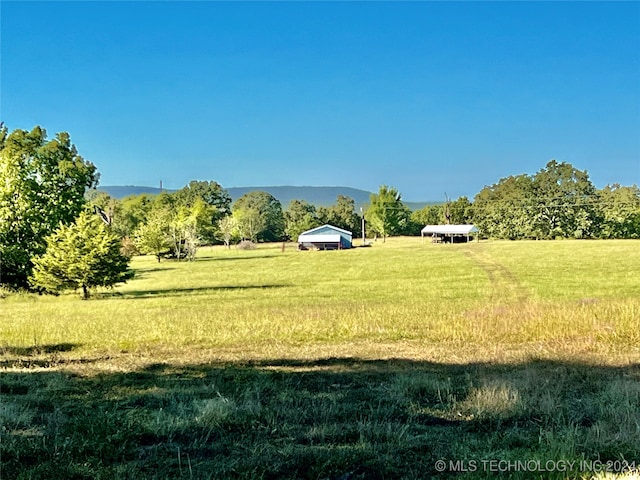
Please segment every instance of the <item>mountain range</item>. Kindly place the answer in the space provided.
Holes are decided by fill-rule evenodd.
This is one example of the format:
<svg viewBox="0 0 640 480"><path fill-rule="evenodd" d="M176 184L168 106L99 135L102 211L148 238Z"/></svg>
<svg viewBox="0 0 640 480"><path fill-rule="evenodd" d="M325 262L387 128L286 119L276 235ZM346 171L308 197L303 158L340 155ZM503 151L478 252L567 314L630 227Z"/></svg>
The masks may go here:
<svg viewBox="0 0 640 480"><path fill-rule="evenodd" d="M360 207L368 205L372 192L349 187L329 186L257 186L255 187L231 187L226 189L233 201L252 191L264 191L274 196L282 205L283 209L287 208L292 200L303 200L315 206L329 206L335 204L339 194L354 199L357 211ZM171 192L176 190L162 189L156 187L138 186L101 186L97 189L104 192L117 199L121 199L130 195L149 194L157 194L162 191ZM404 202L413 211L435 202Z"/></svg>

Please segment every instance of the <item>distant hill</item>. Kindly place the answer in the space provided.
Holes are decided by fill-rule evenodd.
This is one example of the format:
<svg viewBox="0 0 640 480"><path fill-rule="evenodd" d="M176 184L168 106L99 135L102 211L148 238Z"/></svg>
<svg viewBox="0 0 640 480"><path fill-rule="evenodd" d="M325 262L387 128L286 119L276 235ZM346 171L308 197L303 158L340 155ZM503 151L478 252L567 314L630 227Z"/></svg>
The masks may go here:
<svg viewBox="0 0 640 480"><path fill-rule="evenodd" d="M100 186L96 189L99 191L105 192L112 197L117 199L121 199L131 195L150 194L156 194L160 193L161 189L156 187L138 186L127 185L125 186ZM163 189L163 191L172 192L176 190L171 190Z"/></svg>
<svg viewBox="0 0 640 480"><path fill-rule="evenodd" d="M290 186L259 186L255 187L237 187L225 188L234 201L250 191L264 191L269 193L279 200L282 205L283 209L287 209L292 200L303 200L316 206L329 206L335 204L338 195L348 196L355 201L356 209L369 203L371 192L349 187ZM158 187L135 186L101 186L97 189L107 193L113 197L119 199L132 195L147 194L157 194L161 191ZM435 202L405 202L410 209L416 210ZM170 192L176 191L164 189L163 191Z"/></svg>

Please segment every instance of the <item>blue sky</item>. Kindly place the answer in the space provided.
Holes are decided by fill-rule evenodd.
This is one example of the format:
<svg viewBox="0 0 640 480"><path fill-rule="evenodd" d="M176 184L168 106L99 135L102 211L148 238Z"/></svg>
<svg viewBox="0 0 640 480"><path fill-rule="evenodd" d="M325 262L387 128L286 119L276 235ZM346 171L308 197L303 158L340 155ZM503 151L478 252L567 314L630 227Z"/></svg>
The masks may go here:
<svg viewBox="0 0 640 480"><path fill-rule="evenodd" d="M579 169L586 169L599 189L609 183L640 184L640 2L315 2L14 2L1 0L0 117L10 129L43 126L50 135L67 130L82 156L98 165L102 185L141 185L179 188L193 179L217 181L226 187L266 185L343 185L374 191L382 184L394 185L408 201L443 200L445 191L450 197L473 196L484 187L512 174L535 173L551 159L569 162Z"/></svg>

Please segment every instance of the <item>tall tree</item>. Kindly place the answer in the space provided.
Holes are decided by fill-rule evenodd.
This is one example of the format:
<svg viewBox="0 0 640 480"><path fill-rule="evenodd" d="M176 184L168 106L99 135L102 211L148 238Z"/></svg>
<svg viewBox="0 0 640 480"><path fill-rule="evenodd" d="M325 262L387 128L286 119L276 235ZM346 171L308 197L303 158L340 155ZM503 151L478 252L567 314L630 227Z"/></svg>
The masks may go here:
<svg viewBox="0 0 640 480"><path fill-rule="evenodd" d="M198 210L196 222L197 233L200 239L205 243L209 244L213 243L217 240L218 236L217 228L220 220L231 213L231 198L226 190L215 181L191 181L189 184L174 194L177 206L185 207Z"/></svg>
<svg viewBox="0 0 640 480"><path fill-rule="evenodd" d="M533 218L536 211L531 177L525 174L500 179L497 184L485 187L475 196L473 204L473 214L474 222L481 232L488 237L507 239L517 239L530 238L533 234Z"/></svg>
<svg viewBox="0 0 640 480"><path fill-rule="evenodd" d="M113 232L122 238L129 237L133 238L138 227L143 224L148 217L154 206L157 196L155 195L143 193L138 195L130 195L120 200L112 207L113 209L111 216Z"/></svg>
<svg viewBox="0 0 640 480"><path fill-rule="evenodd" d="M441 223L443 218L443 209L442 205L425 205L422 209L414 211L411 215L411 221L417 226L423 227L427 225L436 225Z"/></svg>
<svg viewBox="0 0 640 480"><path fill-rule="evenodd" d="M220 218L231 213L231 198L228 193L221 185L214 181L201 181L193 180L186 186L174 193L178 204L189 205L193 205L196 200L200 199L208 205L216 207L216 211Z"/></svg>
<svg viewBox="0 0 640 480"><path fill-rule="evenodd" d="M290 240L295 241L301 233L321 225L321 221L319 218L315 207L307 202L302 200L292 200L288 209L288 210L284 212L285 224L285 231L286 235Z"/></svg>
<svg viewBox="0 0 640 480"><path fill-rule="evenodd" d="M370 198L370 205L366 213L366 218L369 223L370 227L377 235L381 235L386 242L386 236L402 233L406 230L406 227L410 220L411 211L402 203L400 192L393 187L382 185L377 194L372 194Z"/></svg>
<svg viewBox="0 0 640 480"><path fill-rule="evenodd" d="M472 223L473 214L472 209L472 204L466 196L462 196L454 201L449 203L449 208L451 223L460 225L461 224L468 224Z"/></svg>
<svg viewBox="0 0 640 480"><path fill-rule="evenodd" d="M338 195L335 204L327 208L319 210L319 216L322 223L330 224L335 226L352 232L355 237L361 235L361 218L355 211L355 201L350 197L342 195Z"/></svg>
<svg viewBox="0 0 640 480"><path fill-rule="evenodd" d="M264 217L256 209L250 208L234 208L232 215L233 224L235 225L239 236L242 240L249 240L253 242L258 242L258 234L266 228L266 222Z"/></svg>
<svg viewBox="0 0 640 480"><path fill-rule="evenodd" d="M284 216L280 202L269 193L261 191L251 191L239 198L233 206L234 216L237 220L239 226L246 229L247 225L251 225L251 236L253 240L270 242L283 240L284 236L285 224Z"/></svg>
<svg viewBox="0 0 640 480"><path fill-rule="evenodd" d="M85 203L84 195L87 190L97 185L98 174L94 165L81 157L65 132L58 133L54 140L48 140L44 129L36 127L30 132L18 129L9 134L4 126L0 131L0 283L15 287L28 287L28 280L33 266L32 258L45 252L46 246L45 238L61 224L67 225L73 222Z"/></svg>
<svg viewBox="0 0 640 480"><path fill-rule="evenodd" d="M169 235L172 242L172 249L176 258L180 260L184 257L191 261L195 259L196 252L201 242L198 232L198 201L195 206L191 208L183 206L179 206L172 214L169 224Z"/></svg>
<svg viewBox="0 0 640 480"><path fill-rule="evenodd" d="M96 287L108 287L124 282L133 277L133 273L128 267L129 259L120 253L121 243L119 238L111 232L102 220L92 212L85 210L79 215L74 223L68 225L60 224L59 228L46 238L47 247L45 253L33 259L34 266L31 281L32 285L51 293L57 293L65 290L82 289L82 298L89 298L90 290Z"/></svg>
<svg viewBox="0 0 640 480"><path fill-rule="evenodd" d="M219 220L218 225L218 233L224 244L228 248L230 248L232 238L237 231L237 226L235 221L232 215L227 216Z"/></svg>
<svg viewBox="0 0 640 480"><path fill-rule="evenodd" d="M160 262L163 255L168 254L172 246L172 242L169 231L169 227L171 220L171 212L164 208L156 208L149 213L147 218L144 222L139 224L133 234L133 238L137 248L142 254L152 254L156 256L158 262Z"/></svg>
<svg viewBox="0 0 640 480"><path fill-rule="evenodd" d="M603 189L598 192L600 209L602 213L602 220L598 234L600 238L640 238L640 189L637 185L629 186L622 186L618 184L608 185Z"/></svg>
<svg viewBox="0 0 640 480"><path fill-rule="evenodd" d="M540 238L552 238L561 237L586 238L593 237L596 227L600 220L598 216L596 188L590 180L587 172L576 169L569 163L552 160L532 178L532 190L536 203L537 210L534 220L534 234Z"/></svg>

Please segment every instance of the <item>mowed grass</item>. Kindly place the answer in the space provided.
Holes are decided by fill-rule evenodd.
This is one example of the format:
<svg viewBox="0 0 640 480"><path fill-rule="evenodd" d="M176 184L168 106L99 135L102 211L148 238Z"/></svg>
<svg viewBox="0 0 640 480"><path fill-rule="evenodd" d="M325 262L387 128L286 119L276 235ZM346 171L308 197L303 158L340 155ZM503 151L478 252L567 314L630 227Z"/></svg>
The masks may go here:
<svg viewBox="0 0 640 480"><path fill-rule="evenodd" d="M443 250L436 255L418 244L412 248L376 248L334 252L298 252L291 246L282 254L280 246L266 246L254 251L227 250L219 248L202 251L198 261L191 263L163 262L159 264L151 257L136 258L133 263L139 278L88 303L78 302L75 295L58 298L10 298L6 302L12 309L9 318L10 330L2 333L10 345L54 344L68 342L99 350L138 349L160 344L166 347L192 345L227 348L265 346L276 343L298 344L412 338L422 338L432 327L425 320L457 315L482 301L487 282L484 274L479 268L465 268L469 261L455 252Z"/></svg>
<svg viewBox="0 0 640 480"><path fill-rule="evenodd" d="M53 297L10 293L0 300L0 424L2 428L0 478L431 478L435 477L590 478L623 471L626 464L640 464L640 243L633 241L483 242L464 245L433 245L414 238L398 238L366 248L329 252L299 252L291 245L262 245L251 251L203 248L195 262L157 262L149 256L132 259L137 278L125 285L98 293L89 301L81 301L76 293ZM500 471L489 461L528 462ZM558 462L577 462L560 469Z"/></svg>

